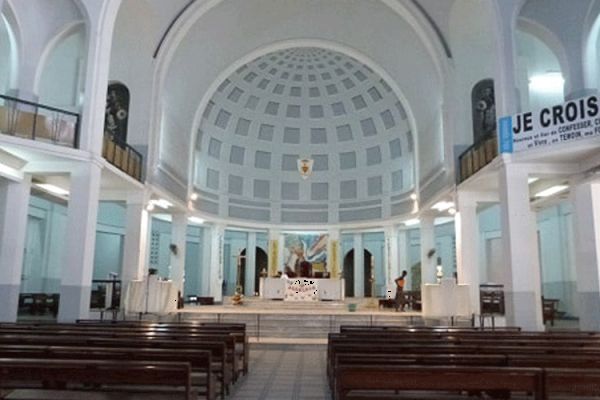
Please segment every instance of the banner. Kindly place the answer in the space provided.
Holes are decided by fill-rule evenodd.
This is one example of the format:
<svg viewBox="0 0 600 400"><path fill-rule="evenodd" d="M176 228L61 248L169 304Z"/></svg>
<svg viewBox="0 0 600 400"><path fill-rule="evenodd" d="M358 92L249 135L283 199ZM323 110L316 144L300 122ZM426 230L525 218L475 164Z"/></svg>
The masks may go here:
<svg viewBox="0 0 600 400"><path fill-rule="evenodd" d="M543 147L553 146L592 137L600 137L600 105L596 94L588 97L574 100L535 112L528 112L506 117L500 118L498 122L499 142L499 153L505 153L520 152Z"/></svg>

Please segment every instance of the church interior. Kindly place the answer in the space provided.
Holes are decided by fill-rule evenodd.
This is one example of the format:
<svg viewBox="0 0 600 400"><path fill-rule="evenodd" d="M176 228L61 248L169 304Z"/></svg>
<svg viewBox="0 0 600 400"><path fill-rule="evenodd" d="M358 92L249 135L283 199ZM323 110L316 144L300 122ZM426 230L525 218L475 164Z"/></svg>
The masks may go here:
<svg viewBox="0 0 600 400"><path fill-rule="evenodd" d="M600 399L600 0L0 0L0 399L364 399Z"/></svg>

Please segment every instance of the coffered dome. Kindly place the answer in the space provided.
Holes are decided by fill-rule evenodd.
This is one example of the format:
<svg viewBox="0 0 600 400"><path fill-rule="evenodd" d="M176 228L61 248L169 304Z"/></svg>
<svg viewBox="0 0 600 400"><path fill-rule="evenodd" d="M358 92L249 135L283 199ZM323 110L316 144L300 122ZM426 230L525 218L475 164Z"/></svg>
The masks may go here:
<svg viewBox="0 0 600 400"><path fill-rule="evenodd" d="M412 136L404 107L389 85L369 67L346 55L327 49L308 47L297 47L266 54L242 66L220 84L204 111L198 135L195 163L195 185L200 198L198 208L204 212L226 218L289 224L349 223L368 220L376 220L409 213L412 205L408 197L414 186L414 157ZM305 181L297 169L300 157L314 160L312 175Z"/></svg>

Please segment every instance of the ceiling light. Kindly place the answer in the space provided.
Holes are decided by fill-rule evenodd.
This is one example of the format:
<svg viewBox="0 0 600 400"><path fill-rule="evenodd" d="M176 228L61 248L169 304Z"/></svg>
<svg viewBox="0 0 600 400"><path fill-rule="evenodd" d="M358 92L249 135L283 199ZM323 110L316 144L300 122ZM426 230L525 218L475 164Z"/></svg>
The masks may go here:
<svg viewBox="0 0 600 400"><path fill-rule="evenodd" d="M420 223L420 220L417 218L413 218L415 219L410 219L403 222L405 226L412 226L416 225Z"/></svg>
<svg viewBox="0 0 600 400"><path fill-rule="evenodd" d="M165 209L167 209L173 206L174 205L170 202L164 199L160 199L158 200L150 200L150 202L149 203L162 208Z"/></svg>
<svg viewBox="0 0 600 400"><path fill-rule="evenodd" d="M149 203L146 207L146 210L149 211L153 211L155 207L153 203Z"/></svg>
<svg viewBox="0 0 600 400"><path fill-rule="evenodd" d="M529 88L534 91L548 93L553 93L562 92L564 89L564 85L565 81L561 73L555 71L551 71L543 74L534 75L529 78Z"/></svg>
<svg viewBox="0 0 600 400"><path fill-rule="evenodd" d="M198 194L194 192L194 193L191 194L190 197L191 200L194 201L198 200L199 196Z"/></svg>
<svg viewBox="0 0 600 400"><path fill-rule="evenodd" d="M451 208L454 207L454 203L452 202L444 201L440 201L433 205L431 208L440 212L442 212Z"/></svg>
<svg viewBox="0 0 600 400"><path fill-rule="evenodd" d="M448 213L451 215L455 215L457 211L456 210L456 209L452 207L448 209Z"/></svg>
<svg viewBox="0 0 600 400"><path fill-rule="evenodd" d="M528 179L528 184L531 184L539 180L539 178L537 177L531 177L529 178Z"/></svg>
<svg viewBox="0 0 600 400"><path fill-rule="evenodd" d="M567 189L569 185L556 185L541 191L535 194L535 197L548 197L563 191Z"/></svg>
<svg viewBox="0 0 600 400"><path fill-rule="evenodd" d="M205 220L201 218L193 216L191 217L189 217L188 220L189 222L200 225L204 224Z"/></svg>
<svg viewBox="0 0 600 400"><path fill-rule="evenodd" d="M417 195L416 193L412 193L410 196L410 199L414 201L418 200L417 199Z"/></svg>
<svg viewBox="0 0 600 400"><path fill-rule="evenodd" d="M45 191L52 194L60 196L67 196L69 195L69 191L55 185L42 183L38 183L34 185Z"/></svg>

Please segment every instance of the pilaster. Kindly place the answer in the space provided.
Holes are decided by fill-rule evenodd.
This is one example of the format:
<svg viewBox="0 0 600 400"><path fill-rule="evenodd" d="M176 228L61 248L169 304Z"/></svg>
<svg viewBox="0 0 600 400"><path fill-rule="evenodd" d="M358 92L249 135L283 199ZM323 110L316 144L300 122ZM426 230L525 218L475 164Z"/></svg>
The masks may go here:
<svg viewBox="0 0 600 400"><path fill-rule="evenodd" d="M435 217L430 215L422 215L420 218L420 241L421 263L421 284L432 283L436 283L435 271L437 256L436 258L435 252L432 256L431 251L435 251L435 238L434 225Z"/></svg>

